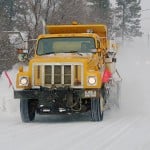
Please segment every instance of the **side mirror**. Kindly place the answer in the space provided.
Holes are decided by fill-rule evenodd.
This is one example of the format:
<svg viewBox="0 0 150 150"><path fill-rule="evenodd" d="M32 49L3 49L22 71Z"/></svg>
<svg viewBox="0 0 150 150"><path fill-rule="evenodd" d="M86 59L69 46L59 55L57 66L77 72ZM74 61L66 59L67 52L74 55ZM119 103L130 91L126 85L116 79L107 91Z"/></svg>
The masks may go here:
<svg viewBox="0 0 150 150"><path fill-rule="evenodd" d="M18 49L17 52L18 56L18 60L22 62L26 61L28 59L28 55L29 51L28 50Z"/></svg>

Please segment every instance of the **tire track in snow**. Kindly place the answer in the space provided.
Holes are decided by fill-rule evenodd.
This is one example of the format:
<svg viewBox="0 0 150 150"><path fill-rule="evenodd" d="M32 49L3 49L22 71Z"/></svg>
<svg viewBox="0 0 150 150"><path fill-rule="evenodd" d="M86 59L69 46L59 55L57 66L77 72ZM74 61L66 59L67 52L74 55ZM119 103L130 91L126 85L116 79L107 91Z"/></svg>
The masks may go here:
<svg viewBox="0 0 150 150"><path fill-rule="evenodd" d="M31 132L31 134L34 134L34 141L32 145L30 143L30 148L35 149L36 147L35 140L37 144L39 141L41 146L41 148L39 145L38 149L43 148L44 148L44 145L50 144L53 150L55 149L59 149L61 144L61 148L67 149L66 148L68 144L69 146L72 142L73 141L77 139L77 140L81 138L81 142L82 141L82 137L85 138L84 136L86 135L90 135L88 134L94 131L92 130L95 129L100 125L103 129L103 123L95 123L91 122L86 123L82 122L76 123L75 124L71 122L71 123L68 124L64 123L54 124L55 125L47 124L45 125L41 124L39 129L37 130L36 128L32 127L34 125L30 124L32 128L28 130L26 130L27 132L32 131ZM63 143L59 143L59 145L58 146L56 141L63 141ZM25 137L29 135L28 134L24 136L22 140L25 139L27 138ZM114 126L119 123L117 119L117 122L114 123ZM42 138L38 139L39 134ZM28 139L32 140L29 136ZM113 123L109 125L112 126ZM23 148L26 149L27 147ZM19 134L21 134L20 131ZM26 140L25 143L27 142L28 143ZM45 132L46 130L46 134ZM37 134L37 138L36 136ZM65 137L65 141L64 139Z"/></svg>
<svg viewBox="0 0 150 150"><path fill-rule="evenodd" d="M137 117L133 116L136 118L131 117L133 118L129 118L125 119L122 123L121 121L121 124L117 124L119 125L117 126L112 130L109 130L105 137L101 139L102 144L101 145L96 147L95 150L99 150L99 146L100 147L104 150L110 150L117 141L118 143L121 139L121 137L125 136L126 133L132 128L134 128L135 124L141 120L142 118L142 116L135 116Z"/></svg>
<svg viewBox="0 0 150 150"><path fill-rule="evenodd" d="M22 123L17 125L12 122L11 123L7 129L8 130L0 130L1 131L1 135L0 136L2 140L0 141L1 145L7 145L7 144L9 140L10 146L11 144L14 146L12 143L12 141L17 142L23 142L25 146L22 148L20 149L27 149L27 147L32 147L33 149L37 149L35 144L39 142L41 146L39 149L43 148L43 145L46 144L51 144L51 146L56 145L57 145L57 140L62 138L63 139L64 139L64 135L67 133L68 136L74 135L78 132L75 131L78 131L83 127L85 123L83 121L83 126L81 126L81 123L63 122L63 119L62 122L57 123L53 124L49 123L41 123L35 122L27 124ZM89 127L85 129L83 128L85 130L90 130L91 127L89 125ZM31 143L31 140L33 144L30 143L30 146L28 146L29 140ZM8 122L10 123L9 120ZM20 138L21 135L21 140ZM31 138L30 136L31 134ZM7 119L6 120L7 122ZM43 138L40 138L41 137Z"/></svg>
<svg viewBox="0 0 150 150"><path fill-rule="evenodd" d="M87 142L89 145L89 141L93 140L93 139L102 134L104 134L109 130L107 129L112 129L112 127L116 127L119 124L124 121L124 118L119 119L121 120L115 120L115 122L111 121L114 119L108 121L111 123L106 122L94 123L94 127L92 122L92 125L87 125L90 126L90 131L85 125L84 128L85 128L84 131L82 127L79 131L75 131L79 133L78 134L74 134L70 136L66 132L66 136L70 137L67 142L66 140L61 146L61 147L65 147L65 148L67 147L68 149L72 149L72 147L75 147L75 150L77 146L79 150L80 149L80 145L86 145ZM55 148L56 150L58 146L55 146Z"/></svg>
<svg viewBox="0 0 150 150"><path fill-rule="evenodd" d="M91 130L83 133L81 129L82 134L77 135L79 136L74 137L67 143L63 144L63 147L67 147L68 150L80 149L84 150L92 150L90 149L99 150L100 148L105 149L106 149L108 145L110 145L111 142L113 145L113 141L115 141L120 140L115 138L119 137L124 135L125 131L130 130L128 129L133 127L131 126L136 123L141 117L138 116L137 118L133 120L133 118L128 119L124 118L122 118L112 123L112 121L110 121L110 124L106 123L100 124L97 126L96 126ZM74 143L72 142L70 141L74 141ZM100 146L95 146L98 145Z"/></svg>

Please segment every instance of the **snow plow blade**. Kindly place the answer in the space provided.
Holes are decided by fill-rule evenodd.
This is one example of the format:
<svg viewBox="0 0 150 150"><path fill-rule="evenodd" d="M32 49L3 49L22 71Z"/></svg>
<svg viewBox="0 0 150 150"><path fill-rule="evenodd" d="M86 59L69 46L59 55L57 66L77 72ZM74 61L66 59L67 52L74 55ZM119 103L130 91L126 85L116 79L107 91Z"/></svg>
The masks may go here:
<svg viewBox="0 0 150 150"><path fill-rule="evenodd" d="M105 96L106 96L107 101L107 105L106 105L105 109L109 109L113 107L120 108L121 94L121 89L122 79L120 75L116 69L116 72L112 75L112 79L107 83L105 84L105 88L107 92Z"/></svg>

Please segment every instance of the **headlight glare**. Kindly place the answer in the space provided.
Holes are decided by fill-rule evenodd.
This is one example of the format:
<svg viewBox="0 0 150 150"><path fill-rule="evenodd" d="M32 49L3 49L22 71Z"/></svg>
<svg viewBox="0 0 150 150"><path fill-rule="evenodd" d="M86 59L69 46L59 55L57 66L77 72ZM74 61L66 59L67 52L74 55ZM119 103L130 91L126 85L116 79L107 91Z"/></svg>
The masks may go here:
<svg viewBox="0 0 150 150"><path fill-rule="evenodd" d="M88 83L91 87L92 86L96 85L97 79L95 76L89 76L88 79Z"/></svg>
<svg viewBox="0 0 150 150"><path fill-rule="evenodd" d="M27 77L20 77L20 78L19 82L20 86L28 86L29 82L29 78Z"/></svg>

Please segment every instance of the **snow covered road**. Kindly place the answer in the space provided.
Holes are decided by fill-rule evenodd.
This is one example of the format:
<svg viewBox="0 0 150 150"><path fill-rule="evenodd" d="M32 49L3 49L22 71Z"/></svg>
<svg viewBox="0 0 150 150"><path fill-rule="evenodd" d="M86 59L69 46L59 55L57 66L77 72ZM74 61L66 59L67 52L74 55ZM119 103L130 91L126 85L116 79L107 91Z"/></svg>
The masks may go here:
<svg viewBox="0 0 150 150"><path fill-rule="evenodd" d="M73 150L77 149L82 150L100 150L98 149L109 150L121 149L136 150L148 150L150 147L150 136L148 135L150 128L150 117L143 114L136 114L132 115L128 114L122 114L115 112L106 112L104 121L100 123L94 123L84 119L82 120L77 117L73 120L69 117L55 117L57 118L49 117L39 118L33 123L29 124L25 124L18 120L19 116L5 115L1 118L0 133L0 145L2 149L9 150L15 149L16 150L34 150L49 149L56 150L60 149L69 150Z"/></svg>
<svg viewBox="0 0 150 150"><path fill-rule="evenodd" d="M121 102L121 106L120 110L114 108L105 112L104 116L104 120L101 122L91 122L88 114L81 115L67 116L38 116L35 122L27 124L21 122L19 114L16 110L20 109L18 108L18 103L12 97L11 90L3 84L6 83L2 78L0 84L0 90L4 92L0 95L1 100L0 103L4 105L1 109L0 120L0 150L40 150L44 149L53 150L111 150L150 150L150 90L149 86L150 80L150 53L147 47L144 49L139 46L135 45L128 49L123 49L119 55L118 65L118 69L123 79L122 88Z"/></svg>

